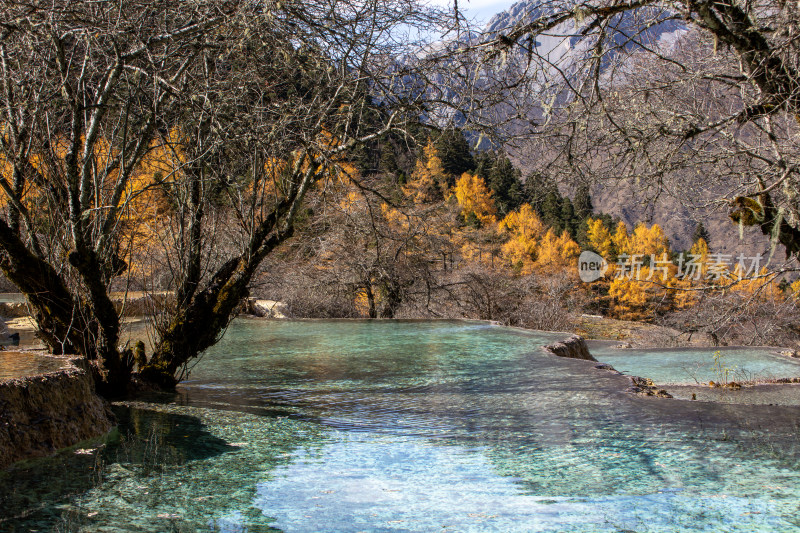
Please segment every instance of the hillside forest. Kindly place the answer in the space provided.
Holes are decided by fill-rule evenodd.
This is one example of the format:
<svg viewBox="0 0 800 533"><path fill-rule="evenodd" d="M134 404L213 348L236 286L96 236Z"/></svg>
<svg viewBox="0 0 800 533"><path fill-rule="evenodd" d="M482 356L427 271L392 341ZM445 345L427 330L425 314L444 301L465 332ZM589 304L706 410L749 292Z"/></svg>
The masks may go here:
<svg viewBox="0 0 800 533"><path fill-rule="evenodd" d="M351 160L339 180L317 188L309 197L309 206L298 222L297 236L266 262L253 294L285 302L293 317L353 318L476 318L529 328L551 330L580 330L581 315L589 314L630 321L642 321L707 336L711 343L765 343L779 337L790 344L795 334L792 315L800 289L800 280L791 283L765 266L767 257L717 255L702 223L697 223L689 250L674 250L660 225L639 222L633 226L593 209L589 186L580 186L564 193L553 180L539 174L523 175L503 152L472 150L461 131L420 132L418 144L410 146L396 138L370 144ZM600 280L585 284L578 277L578 257L583 250L595 251L610 265Z"/></svg>

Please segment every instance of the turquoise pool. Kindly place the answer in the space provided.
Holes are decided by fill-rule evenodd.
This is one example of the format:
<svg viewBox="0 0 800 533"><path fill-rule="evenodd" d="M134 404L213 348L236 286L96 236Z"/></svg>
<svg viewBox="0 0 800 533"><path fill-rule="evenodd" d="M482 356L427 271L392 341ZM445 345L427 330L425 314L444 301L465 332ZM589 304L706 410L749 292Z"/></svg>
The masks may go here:
<svg viewBox="0 0 800 533"><path fill-rule="evenodd" d="M599 360L610 364L616 369L626 374L649 377L661 385L683 385L706 384L710 381L760 381L778 378L800 377L800 360L779 354L777 348L752 347L687 348L671 348L646 350L634 349L616 349L600 343L591 343L591 353Z"/></svg>
<svg viewBox="0 0 800 533"><path fill-rule="evenodd" d="M102 447L96 443L0 474L0 531L208 531L231 532L292 531L551 531L555 532L800 531L800 466L798 462L800 407L742 406L637 397L624 393L628 378L594 368L590 362L553 358L538 347L560 337L468 322L272 321L236 320L220 344L204 356L177 394L114 406L121 425Z"/></svg>

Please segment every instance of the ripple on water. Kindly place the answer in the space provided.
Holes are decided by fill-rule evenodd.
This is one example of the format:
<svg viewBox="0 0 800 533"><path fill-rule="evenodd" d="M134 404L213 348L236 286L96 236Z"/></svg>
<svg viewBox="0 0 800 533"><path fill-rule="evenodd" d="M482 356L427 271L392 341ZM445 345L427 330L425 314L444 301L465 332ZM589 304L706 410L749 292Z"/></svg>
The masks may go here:
<svg viewBox="0 0 800 533"><path fill-rule="evenodd" d="M649 377L659 385L687 385L706 384L710 381L752 381L785 378L800 377L800 360L780 355L776 348L754 347L731 347L664 349L643 350L633 349L615 349L597 345L592 347L592 353L598 360L610 364L617 370L630 375ZM715 352L719 356L715 360Z"/></svg>
<svg viewBox="0 0 800 533"><path fill-rule="evenodd" d="M66 454L0 477L0 530L153 531L412 531L796 531L800 486L797 424L800 408L726 405L643 398L622 393L628 379L595 369L591 363L552 357L538 349L558 334L533 334L484 324L451 322L274 322L237 320L221 343L208 353L176 397L116 406L120 422L119 436L89 455Z"/></svg>

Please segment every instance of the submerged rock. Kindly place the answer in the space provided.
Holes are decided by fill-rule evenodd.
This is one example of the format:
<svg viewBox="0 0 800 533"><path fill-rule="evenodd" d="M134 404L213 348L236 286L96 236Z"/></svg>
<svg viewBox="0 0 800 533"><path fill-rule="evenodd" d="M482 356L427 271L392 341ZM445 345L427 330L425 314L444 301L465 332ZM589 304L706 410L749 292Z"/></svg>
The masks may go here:
<svg viewBox="0 0 800 533"><path fill-rule="evenodd" d="M595 369L602 370L614 373L618 375L622 375L622 373L613 368L614 367L609 364L605 363L600 363L596 365L595 364Z"/></svg>
<svg viewBox="0 0 800 533"><path fill-rule="evenodd" d="M790 377L788 378L776 378L772 379L762 380L761 383L774 384L795 384L800 383L800 377Z"/></svg>
<svg viewBox="0 0 800 533"><path fill-rule="evenodd" d="M709 381L709 387L714 388L724 388L734 390L739 390L743 387L741 384L734 381L728 382L719 382Z"/></svg>
<svg viewBox="0 0 800 533"><path fill-rule="evenodd" d="M587 360L597 362L597 360L593 357L589 351L585 341L580 335L573 335L562 341L543 346L543 348L555 355L561 357Z"/></svg>

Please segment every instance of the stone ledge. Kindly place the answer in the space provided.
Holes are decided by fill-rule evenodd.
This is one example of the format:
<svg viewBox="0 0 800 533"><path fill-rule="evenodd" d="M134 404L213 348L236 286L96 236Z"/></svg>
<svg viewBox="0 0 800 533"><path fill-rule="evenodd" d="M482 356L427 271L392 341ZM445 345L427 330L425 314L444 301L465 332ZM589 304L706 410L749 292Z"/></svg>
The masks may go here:
<svg viewBox="0 0 800 533"><path fill-rule="evenodd" d="M597 362L600 364L594 365L596 369L612 372L622 376L610 365L598 362L590 353L584 339L578 335L573 335L562 341L550 344L543 347L548 352L560 357L570 358ZM674 398L667 391L658 387L651 379L629 376L631 384L626 391L630 393L645 396L652 396L662 398Z"/></svg>
<svg viewBox="0 0 800 533"><path fill-rule="evenodd" d="M287 304L279 301L254 298L251 297L246 300L243 306L243 312L258 317L278 319L287 319L291 317Z"/></svg>
<svg viewBox="0 0 800 533"><path fill-rule="evenodd" d="M5 468L19 460L50 455L58 450L107 433L113 427L113 416L106 402L95 394L93 381L82 358L70 358L67 367L61 370L20 378L0 381L0 468Z"/></svg>

